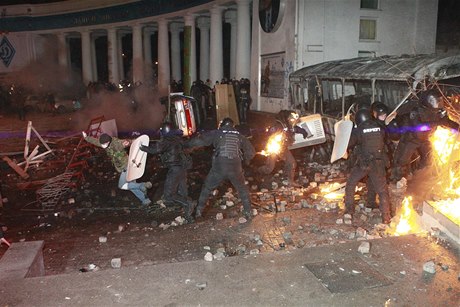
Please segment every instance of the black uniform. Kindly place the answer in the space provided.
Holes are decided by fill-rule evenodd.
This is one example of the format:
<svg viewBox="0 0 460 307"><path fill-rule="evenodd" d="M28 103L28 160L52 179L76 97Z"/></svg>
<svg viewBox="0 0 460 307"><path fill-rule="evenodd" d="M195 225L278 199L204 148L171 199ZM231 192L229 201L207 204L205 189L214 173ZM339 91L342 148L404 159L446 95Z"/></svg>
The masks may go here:
<svg viewBox="0 0 460 307"><path fill-rule="evenodd" d="M162 139L151 146L141 146L141 150L145 151L152 154L159 154L164 167L168 168L168 170L164 186L163 198L166 204L171 203L177 203L184 207L186 220L190 221L193 208L192 204L188 200L187 173L187 169L191 168L191 157L184 153L183 146L183 140L181 136L175 135L169 135L161 138Z"/></svg>
<svg viewBox="0 0 460 307"><path fill-rule="evenodd" d="M385 159L385 175L387 174L387 170L390 168L391 162L389 157L394 153L394 147L391 136L392 131L391 127L386 126L384 121L378 119L374 119L381 127L385 132L385 150L386 154L384 155ZM367 181L367 187L368 191L367 196L367 207L376 208L376 194L377 196L376 190L369 179ZM386 180L386 175L385 178Z"/></svg>
<svg viewBox="0 0 460 307"><path fill-rule="evenodd" d="M244 81L239 84L239 88L238 91L239 91L237 99L238 111L240 123L246 123L247 121L247 112L251 103L250 91L249 80L248 82Z"/></svg>
<svg viewBox="0 0 460 307"><path fill-rule="evenodd" d="M282 132L283 134L283 140L282 147L278 155L271 155L267 157L265 164L258 169L260 173L267 175L271 173L274 170L277 159L284 161L284 171L288 178L289 183L294 183L295 172L297 165L296 161L290 150L287 148L294 143L296 133L302 134L305 139L312 136L311 132L304 129L296 125L290 125L288 119L281 114L281 110L279 117L276 121L276 124L269 130L272 135Z"/></svg>
<svg viewBox="0 0 460 307"><path fill-rule="evenodd" d="M251 206L250 197L248 188L245 184L245 180L242 163L243 159L247 164L254 157L255 153L254 148L247 138L239 133L234 127L228 126L223 126L218 129L207 132L195 138L190 140L188 145L191 147L214 145L214 152L211 169L205 181L200 194L196 210L196 217L201 216L202 211L205 206L209 196L212 191L219 186L222 181L228 179L236 189L242 201L244 209L244 215L250 218Z"/></svg>
<svg viewBox="0 0 460 307"><path fill-rule="evenodd" d="M420 156L420 160L418 164L418 168L422 168L426 166L430 159L431 145L429 138L439 125L455 129L458 129L459 125L455 122L449 119L446 112L441 109L431 108L423 105L413 100L406 106L406 110L402 110L397 114L400 118L402 135L394 154L394 165L392 172L391 179L398 182L402 177L406 176L414 154L418 153Z"/></svg>
<svg viewBox="0 0 460 307"><path fill-rule="evenodd" d="M388 187L386 180L385 164L386 159L385 144L385 132L383 128L380 124L373 120L369 119L361 123L353 130L348 147L352 148L356 146L356 161L347 180L345 191L345 204L347 213L353 213L354 209L354 194L357 183L366 176L368 176L368 181L373 187L379 196L380 204L380 210L382 214L383 220L387 224L390 220L390 205Z"/></svg>

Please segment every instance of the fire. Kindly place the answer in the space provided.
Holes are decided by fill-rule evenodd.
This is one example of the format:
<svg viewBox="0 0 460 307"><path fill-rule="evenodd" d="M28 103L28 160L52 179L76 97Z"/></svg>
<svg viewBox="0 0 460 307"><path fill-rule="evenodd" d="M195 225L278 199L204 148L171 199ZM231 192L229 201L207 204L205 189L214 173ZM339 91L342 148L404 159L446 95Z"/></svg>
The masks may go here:
<svg viewBox="0 0 460 307"><path fill-rule="evenodd" d="M394 235L403 235L411 233L419 232L419 227L417 219L417 214L412 207L412 196L406 196L403 201L398 223L395 230Z"/></svg>
<svg viewBox="0 0 460 307"><path fill-rule="evenodd" d="M280 153L282 148L283 136L283 132L279 132L271 136L270 137L267 143L266 147L267 148L260 153L266 156L272 155L276 155Z"/></svg>
<svg viewBox="0 0 460 307"><path fill-rule="evenodd" d="M345 193L345 183L339 184L341 183L336 182L331 184L323 186L321 189L321 192L324 198L332 200L337 199L341 199L344 197ZM356 192L360 191L364 188L361 185L361 187L356 186L355 191Z"/></svg>
<svg viewBox="0 0 460 307"><path fill-rule="evenodd" d="M458 225L460 225L460 167L459 163L460 159L460 145L458 141L459 133L439 126L432 136L430 140L433 146L433 161L437 171L438 181L436 191L443 193L439 196L445 198L441 200L430 202L431 205L445 216Z"/></svg>
<svg viewBox="0 0 460 307"><path fill-rule="evenodd" d="M435 160L439 166L445 165L454 159L458 160L460 158L459 155L460 144L458 142L458 133L454 133L450 130L442 127L438 127L431 137L431 142L433 147L434 157Z"/></svg>

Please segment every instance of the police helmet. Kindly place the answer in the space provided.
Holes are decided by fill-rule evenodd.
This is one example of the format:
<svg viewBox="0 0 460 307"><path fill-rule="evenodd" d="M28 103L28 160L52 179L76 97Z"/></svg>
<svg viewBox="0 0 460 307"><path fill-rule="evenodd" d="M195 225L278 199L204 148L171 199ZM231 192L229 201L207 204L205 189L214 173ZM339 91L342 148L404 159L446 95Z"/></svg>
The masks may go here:
<svg viewBox="0 0 460 307"><path fill-rule="evenodd" d="M371 109L371 105L370 102L366 101L360 101L355 103L354 108L355 113L362 109L365 109L369 110Z"/></svg>
<svg viewBox="0 0 460 307"><path fill-rule="evenodd" d="M361 123L362 123L366 121L371 119L371 114L369 110L367 109L360 109L362 110L358 110L355 115L355 122L358 127Z"/></svg>
<svg viewBox="0 0 460 307"><path fill-rule="evenodd" d="M225 118L220 121L219 128L230 127L234 127L234 122L231 118L227 117Z"/></svg>
<svg viewBox="0 0 460 307"><path fill-rule="evenodd" d="M383 103L381 102L374 102L371 106L371 111L374 118L377 118L382 115L388 115L389 111L388 107Z"/></svg>
<svg viewBox="0 0 460 307"><path fill-rule="evenodd" d="M443 108L444 104L443 101L442 96L439 91L435 90L432 90L434 89L423 92L420 97L420 101L423 106L430 108L438 109Z"/></svg>
<svg viewBox="0 0 460 307"><path fill-rule="evenodd" d="M164 122L160 128L160 136L166 136L170 134L171 134L172 130L173 130L173 126L171 122Z"/></svg>

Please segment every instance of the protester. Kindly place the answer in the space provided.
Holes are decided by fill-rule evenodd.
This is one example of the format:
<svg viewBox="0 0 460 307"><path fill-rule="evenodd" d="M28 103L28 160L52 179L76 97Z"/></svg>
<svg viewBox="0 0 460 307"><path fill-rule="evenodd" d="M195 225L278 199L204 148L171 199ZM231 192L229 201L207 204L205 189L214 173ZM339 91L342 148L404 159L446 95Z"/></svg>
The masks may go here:
<svg viewBox="0 0 460 307"><path fill-rule="evenodd" d="M147 189L149 189L153 186L151 182L145 182L127 181L126 176L127 176L128 156L125 148L130 146L131 141L127 140L122 140L115 137L112 137L105 133L101 134L98 139L90 136L83 132L83 136L86 141L105 150L107 154L110 158L114 167L120 174L118 185L118 189L129 190L142 202L142 205L147 206L151 204L151 200L147 196Z"/></svg>

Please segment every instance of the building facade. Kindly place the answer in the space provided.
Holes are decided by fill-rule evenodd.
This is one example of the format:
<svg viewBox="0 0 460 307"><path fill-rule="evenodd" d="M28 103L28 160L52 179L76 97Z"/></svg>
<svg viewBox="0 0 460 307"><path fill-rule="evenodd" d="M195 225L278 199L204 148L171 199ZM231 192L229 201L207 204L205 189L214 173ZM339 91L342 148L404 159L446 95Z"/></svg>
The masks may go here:
<svg viewBox="0 0 460 307"><path fill-rule="evenodd" d="M433 53L435 49L438 0L432 0L191 0L187 1L169 0L122 1L118 0L72 0L48 4L0 6L0 73L7 74L20 70L32 62L49 55L60 68L70 68L77 44L81 78L84 84L94 81L106 81L117 83L122 79L129 79L134 82L151 83L153 78L159 92L165 92L171 80L183 80L186 87L197 79L208 80L213 84L225 77L235 79L248 78L251 82L252 109L271 112L290 107L288 75L301 67L325 61L360 56ZM125 58L123 40L130 37L130 58ZM107 70L107 80L99 80L101 69ZM100 56L99 48L104 48L104 57Z"/></svg>

